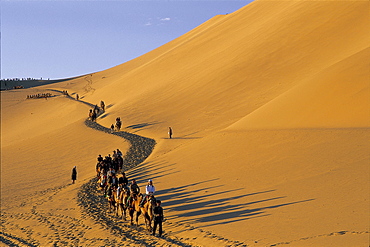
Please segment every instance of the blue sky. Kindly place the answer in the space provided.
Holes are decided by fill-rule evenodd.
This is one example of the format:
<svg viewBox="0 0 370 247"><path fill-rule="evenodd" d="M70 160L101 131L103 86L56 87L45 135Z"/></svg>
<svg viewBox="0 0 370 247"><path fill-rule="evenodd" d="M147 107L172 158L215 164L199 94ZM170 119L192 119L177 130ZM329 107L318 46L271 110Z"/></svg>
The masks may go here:
<svg viewBox="0 0 370 247"><path fill-rule="evenodd" d="M67 0L63 1L55 0L24 1L10 0L11 1L1 0L1 78L21 78L25 77L54 79L71 77L104 70L123 63L150 51L182 35L216 15L230 13L235 11L248 4L252 0L129 0L99 1Z"/></svg>

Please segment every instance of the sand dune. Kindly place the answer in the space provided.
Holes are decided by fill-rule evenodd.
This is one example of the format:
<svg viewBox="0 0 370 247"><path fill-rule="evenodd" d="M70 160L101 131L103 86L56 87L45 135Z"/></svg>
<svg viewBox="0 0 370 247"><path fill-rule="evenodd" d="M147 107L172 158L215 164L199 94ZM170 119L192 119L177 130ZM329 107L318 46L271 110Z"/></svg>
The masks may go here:
<svg viewBox="0 0 370 247"><path fill-rule="evenodd" d="M369 235L369 133L370 122L368 1L256 1L231 14L216 16L188 33L136 59L107 70L51 84L1 92L2 233L2 243L30 246L119 246L275 246L279 245L302 246L367 246ZM164 238L151 237L141 226L136 228L108 213L104 200L95 189L95 162L98 154L106 155L118 148L127 153L127 174L129 178L136 178L143 191L147 179L153 179L167 219ZM103 99L108 107L93 124L85 121L89 110ZM118 115L123 120L123 131L112 134L107 130ZM26 99L27 94L52 93L49 99ZM75 164L78 170L77 184L71 185L70 172ZM168 140L167 129L173 126L174 138ZM80 95L80 102L74 99L76 93ZM67 89L71 97L61 94Z"/></svg>
<svg viewBox="0 0 370 247"><path fill-rule="evenodd" d="M370 91L369 82L369 74L367 71L370 65L368 58L370 57L370 49L366 49L354 55L335 64L310 78L305 82L291 89L237 122L230 127L230 129L246 129L255 128L259 129L270 128L365 128L369 126L369 95Z"/></svg>

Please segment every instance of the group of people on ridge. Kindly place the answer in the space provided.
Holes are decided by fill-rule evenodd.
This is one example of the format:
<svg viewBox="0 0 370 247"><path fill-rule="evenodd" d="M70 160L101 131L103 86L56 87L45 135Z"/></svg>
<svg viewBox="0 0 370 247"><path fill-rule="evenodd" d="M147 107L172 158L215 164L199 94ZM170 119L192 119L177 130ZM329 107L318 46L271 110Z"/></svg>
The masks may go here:
<svg viewBox="0 0 370 247"><path fill-rule="evenodd" d="M111 132L114 132L115 128L117 131L120 131L122 124L120 117L117 117L116 120L115 126L113 123L111 126Z"/></svg>
<svg viewBox="0 0 370 247"><path fill-rule="evenodd" d="M90 109L89 112L89 120L94 121L96 121L96 117L97 118L100 111L101 108L102 112L106 111L105 110L105 104L102 100L100 103L100 109L99 106L96 104L94 107L94 109ZM79 99L77 98L76 98L77 100Z"/></svg>
<svg viewBox="0 0 370 247"><path fill-rule="evenodd" d="M50 97L53 95L50 93L39 93L41 94L27 95L27 99L31 99L44 98Z"/></svg>

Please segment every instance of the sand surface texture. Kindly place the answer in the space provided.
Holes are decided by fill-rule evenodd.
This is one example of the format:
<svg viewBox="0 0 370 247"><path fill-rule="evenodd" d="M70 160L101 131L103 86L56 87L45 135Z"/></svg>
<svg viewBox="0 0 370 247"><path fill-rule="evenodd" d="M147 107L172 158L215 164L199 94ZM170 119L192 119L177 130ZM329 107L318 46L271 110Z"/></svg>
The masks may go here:
<svg viewBox="0 0 370 247"><path fill-rule="evenodd" d="M104 71L51 83L30 82L21 89L1 91L1 220L0 245L5 246L369 246L370 110L370 68L369 1L257 1L233 13L215 17L186 34L136 59ZM157 198L161 199L166 219L163 238L150 236L141 217L137 227L109 212L107 201L97 187L95 167L98 154L105 156L118 148L124 153L126 174L129 179L136 179L143 192L147 179L153 179ZM86 120L90 109L105 100L106 108L98 117L96 123ZM110 126L119 116L124 124L120 132L110 132ZM71 185L71 169L77 165L77 182ZM50 93L48 98L27 99L27 95ZM169 140L167 132L169 126L173 127L173 138ZM66 89L70 96L62 94Z"/></svg>

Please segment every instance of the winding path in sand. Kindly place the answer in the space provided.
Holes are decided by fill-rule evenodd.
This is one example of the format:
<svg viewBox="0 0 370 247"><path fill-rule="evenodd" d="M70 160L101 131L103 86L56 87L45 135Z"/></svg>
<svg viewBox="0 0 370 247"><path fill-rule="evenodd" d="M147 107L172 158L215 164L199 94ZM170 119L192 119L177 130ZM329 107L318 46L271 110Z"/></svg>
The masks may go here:
<svg viewBox="0 0 370 247"><path fill-rule="evenodd" d="M108 211L107 202L100 190L97 189L97 179L95 176L79 188L68 183L33 193L24 198L19 198L19 201L1 211L0 246L123 246L246 246L244 243L223 238L211 232L196 228L189 224L182 224L168 219L164 224L164 235L160 238L152 236L146 229L142 218L139 219L140 227L131 226L128 220L126 222ZM108 135L118 136L131 143L125 157L124 165L125 170L129 170L143 163L151 153L156 143L155 140L123 131L114 132L96 122L85 120L85 125L98 131L102 131ZM88 105L91 109L95 106L85 101L77 101L76 103ZM49 89L59 96L65 97L60 90ZM76 100L68 95L65 99ZM68 203L64 204L67 199Z"/></svg>
<svg viewBox="0 0 370 247"><path fill-rule="evenodd" d="M169 234L165 231L163 236L159 238L153 236L143 227L131 226L128 220L124 221L107 210L107 201L102 195L101 191L97 190L97 178L95 177L82 186L78 193L78 205L82 208L84 213L105 227L109 229L113 234L122 236L122 241L133 244L137 244L141 246L198 246L194 240L178 238L174 235ZM85 125L96 130L119 136L130 142L130 147L124 157L124 169L128 170L142 163L151 153L156 143L155 140L123 131L114 131L86 118ZM238 241L231 241L227 239L219 237L209 232L205 232L200 229L196 229L189 225L181 225L183 231L196 231L197 236L218 242L225 246L246 246ZM180 225L175 223L167 222L165 223L179 228ZM95 106L84 101L83 103L90 105L92 109ZM99 112L97 119L105 112ZM140 217L140 221L144 220Z"/></svg>

